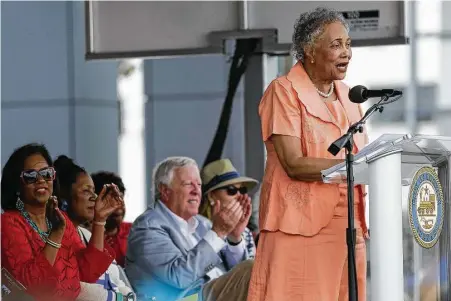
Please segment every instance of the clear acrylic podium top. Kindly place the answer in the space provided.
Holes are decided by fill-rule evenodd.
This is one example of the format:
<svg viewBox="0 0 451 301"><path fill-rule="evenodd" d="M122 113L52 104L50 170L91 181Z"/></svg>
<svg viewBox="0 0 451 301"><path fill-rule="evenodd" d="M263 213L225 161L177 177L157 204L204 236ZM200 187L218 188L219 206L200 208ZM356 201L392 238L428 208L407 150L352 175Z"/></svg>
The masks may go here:
<svg viewBox="0 0 451 301"><path fill-rule="evenodd" d="M429 165L435 167L447 160L451 154L451 137L418 135L412 136L409 134L384 134L361 150L354 158L354 177L355 184L369 184L368 178L368 163L376 159L380 156L394 152L402 151L402 185L410 185L410 180L412 175L419 167ZM341 163L326 170L322 170L323 182L328 183L346 183L346 168L345 163Z"/></svg>

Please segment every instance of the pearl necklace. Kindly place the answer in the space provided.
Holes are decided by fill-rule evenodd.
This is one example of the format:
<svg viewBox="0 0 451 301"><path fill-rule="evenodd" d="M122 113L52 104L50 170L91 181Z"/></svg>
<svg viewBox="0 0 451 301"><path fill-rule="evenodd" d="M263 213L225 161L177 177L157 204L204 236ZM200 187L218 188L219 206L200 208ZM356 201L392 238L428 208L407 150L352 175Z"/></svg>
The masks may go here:
<svg viewBox="0 0 451 301"><path fill-rule="evenodd" d="M317 88L315 86L315 88L319 95L320 95L325 98L327 98L331 96L334 91L334 84L335 83L331 82L330 89L328 93L325 93L321 91Z"/></svg>

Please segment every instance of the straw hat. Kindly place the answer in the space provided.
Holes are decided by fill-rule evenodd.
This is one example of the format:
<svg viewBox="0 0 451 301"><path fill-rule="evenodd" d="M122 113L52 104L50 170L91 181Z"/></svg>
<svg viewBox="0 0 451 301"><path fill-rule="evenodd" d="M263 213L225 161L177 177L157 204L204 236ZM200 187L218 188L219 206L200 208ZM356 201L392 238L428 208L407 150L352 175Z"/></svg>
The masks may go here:
<svg viewBox="0 0 451 301"><path fill-rule="evenodd" d="M216 189L230 185L240 183L246 187L250 190L258 184L257 180L247 177L242 177L236 170L229 159L221 159L212 162L207 165L202 169L201 174L202 181L203 185L203 193L206 194Z"/></svg>

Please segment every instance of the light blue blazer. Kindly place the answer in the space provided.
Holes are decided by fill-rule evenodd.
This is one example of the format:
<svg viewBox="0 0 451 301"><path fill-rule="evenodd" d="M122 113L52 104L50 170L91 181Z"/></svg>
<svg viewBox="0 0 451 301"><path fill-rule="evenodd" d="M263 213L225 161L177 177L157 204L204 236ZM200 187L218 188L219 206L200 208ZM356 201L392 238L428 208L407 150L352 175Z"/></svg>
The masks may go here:
<svg viewBox="0 0 451 301"><path fill-rule="evenodd" d="M174 301L201 291L202 287L209 279L207 273L215 267L219 268L225 272L232 268L227 261L229 248L225 247L217 254L208 242L201 238L212 228L211 222L200 214L195 217L199 222L195 232L199 242L194 248L190 249L190 244L187 237L183 236L178 225L158 200L153 208L149 208L135 220L129 234L125 266L126 273L137 295L138 300L165 301ZM249 259L249 252L245 250L243 260Z"/></svg>

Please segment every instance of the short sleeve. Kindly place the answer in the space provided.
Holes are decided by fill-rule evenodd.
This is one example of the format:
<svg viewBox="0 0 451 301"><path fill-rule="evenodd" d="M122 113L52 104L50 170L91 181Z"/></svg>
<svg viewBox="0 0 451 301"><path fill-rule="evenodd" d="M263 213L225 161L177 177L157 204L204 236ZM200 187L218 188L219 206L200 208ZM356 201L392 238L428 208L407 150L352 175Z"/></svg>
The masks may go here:
<svg viewBox="0 0 451 301"><path fill-rule="evenodd" d="M278 80L274 80L268 87L263 96L259 106L259 112L261 120L263 141L267 141L273 134L291 136L301 138L301 121L300 106L297 97L290 93Z"/></svg>

